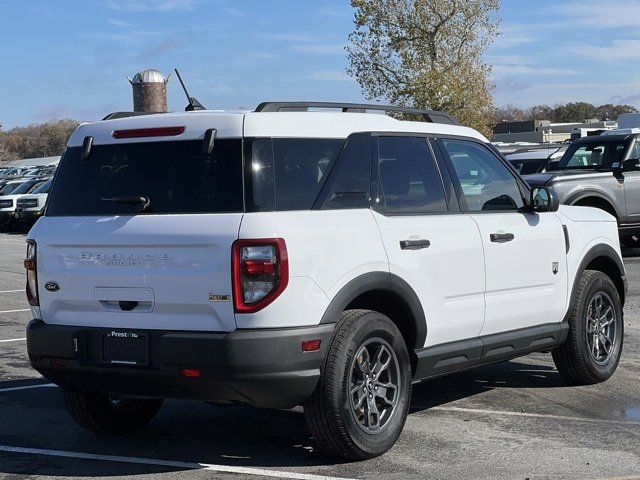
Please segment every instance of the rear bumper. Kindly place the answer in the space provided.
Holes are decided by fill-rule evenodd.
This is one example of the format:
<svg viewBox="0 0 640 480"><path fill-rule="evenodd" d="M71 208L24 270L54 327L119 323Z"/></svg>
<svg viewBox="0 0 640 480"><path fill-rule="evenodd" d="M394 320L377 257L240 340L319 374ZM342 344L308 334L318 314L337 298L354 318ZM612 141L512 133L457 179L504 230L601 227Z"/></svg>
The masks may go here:
<svg viewBox="0 0 640 480"><path fill-rule="evenodd" d="M102 392L134 397L161 398L191 398L221 403L248 404L260 407L288 408L302 403L315 389L319 376L319 369L328 348L334 325L324 325L308 328L239 330L229 333L142 331L149 335L149 364L143 367L105 365L102 361L102 335L110 330L69 326L49 325L40 320L32 320L27 327L27 346L31 365L49 380L65 389ZM301 341L321 338L320 350L313 352L301 352ZM200 378L187 378L179 375L179 369L200 369Z"/></svg>

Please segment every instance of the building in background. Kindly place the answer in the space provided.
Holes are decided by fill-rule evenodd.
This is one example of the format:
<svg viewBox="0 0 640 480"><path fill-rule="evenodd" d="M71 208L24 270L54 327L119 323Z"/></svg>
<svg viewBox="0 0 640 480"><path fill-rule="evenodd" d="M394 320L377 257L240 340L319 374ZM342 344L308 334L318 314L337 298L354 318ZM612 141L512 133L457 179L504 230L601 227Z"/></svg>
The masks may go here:
<svg viewBox="0 0 640 480"><path fill-rule="evenodd" d="M598 134L604 131L617 128L617 122L613 121L602 121L595 119L589 119L581 123L554 123L548 120L537 120L506 122L499 123L494 126L492 140L493 142L512 143L519 142L542 143L554 143L563 142L584 136Z"/></svg>

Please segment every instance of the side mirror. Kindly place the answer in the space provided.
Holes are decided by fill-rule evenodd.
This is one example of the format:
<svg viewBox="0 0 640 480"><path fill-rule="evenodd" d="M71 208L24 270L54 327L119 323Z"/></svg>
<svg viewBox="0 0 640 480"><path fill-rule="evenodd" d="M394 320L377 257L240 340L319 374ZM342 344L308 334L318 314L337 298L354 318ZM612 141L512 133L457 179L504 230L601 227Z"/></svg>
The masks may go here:
<svg viewBox="0 0 640 480"><path fill-rule="evenodd" d="M534 187L531 189L530 202L529 206L531 211L540 213L545 212L554 212L559 210L559 202L556 192L550 187L546 186L544 187Z"/></svg>
<svg viewBox="0 0 640 480"><path fill-rule="evenodd" d="M640 158L631 158L633 159L628 159L623 162L622 165L622 171L640 171Z"/></svg>

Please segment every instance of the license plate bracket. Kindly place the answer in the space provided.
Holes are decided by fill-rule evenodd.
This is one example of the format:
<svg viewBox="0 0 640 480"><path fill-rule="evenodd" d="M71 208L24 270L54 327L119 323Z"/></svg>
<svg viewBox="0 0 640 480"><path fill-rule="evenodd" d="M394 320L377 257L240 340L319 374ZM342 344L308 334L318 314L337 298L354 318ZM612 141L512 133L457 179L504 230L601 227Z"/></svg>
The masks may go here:
<svg viewBox="0 0 640 480"><path fill-rule="evenodd" d="M147 334L131 331L114 331L116 330L102 334L102 359L103 363L111 365L132 366L148 366L149 360L149 339Z"/></svg>

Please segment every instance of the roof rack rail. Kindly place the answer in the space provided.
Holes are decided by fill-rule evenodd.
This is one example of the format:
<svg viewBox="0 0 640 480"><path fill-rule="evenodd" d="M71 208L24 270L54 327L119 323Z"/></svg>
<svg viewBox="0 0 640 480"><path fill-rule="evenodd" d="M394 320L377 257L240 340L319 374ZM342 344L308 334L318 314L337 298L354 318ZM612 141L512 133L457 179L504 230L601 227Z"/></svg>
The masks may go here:
<svg viewBox="0 0 640 480"><path fill-rule="evenodd" d="M123 118L130 117L134 116L149 115L160 113L167 113L165 112L135 112L119 111L117 112L113 112L105 116L102 120L107 120Z"/></svg>
<svg viewBox="0 0 640 480"><path fill-rule="evenodd" d="M375 104L342 103L336 102L263 102L258 105L254 111L259 112L308 111L312 108L339 109L343 112L362 113L373 110L374 111L393 112L420 115L425 122L457 125L461 125L459 121L447 113L439 111L417 109L394 106Z"/></svg>

